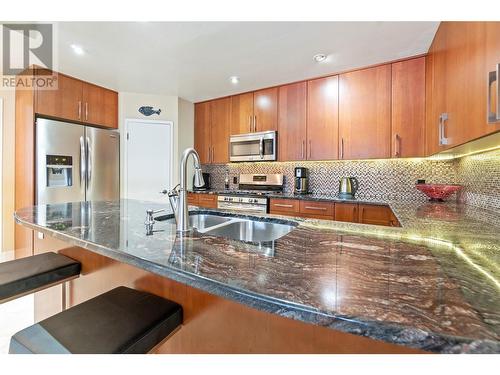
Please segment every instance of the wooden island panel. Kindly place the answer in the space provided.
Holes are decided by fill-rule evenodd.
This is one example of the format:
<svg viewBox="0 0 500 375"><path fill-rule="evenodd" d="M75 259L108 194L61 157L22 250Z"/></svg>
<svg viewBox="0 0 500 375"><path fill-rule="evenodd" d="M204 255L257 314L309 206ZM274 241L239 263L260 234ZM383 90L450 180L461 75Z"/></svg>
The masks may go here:
<svg viewBox="0 0 500 375"><path fill-rule="evenodd" d="M97 254L79 247L69 247L58 251L82 263L81 277L69 282L69 305L73 306L121 285L153 293L176 302L184 307L184 324L175 334L154 350L155 353L423 353L422 351L341 332L305 323L254 309L246 306L205 292ZM38 309L47 311L49 306L60 301L52 296L48 298L38 297L35 302Z"/></svg>

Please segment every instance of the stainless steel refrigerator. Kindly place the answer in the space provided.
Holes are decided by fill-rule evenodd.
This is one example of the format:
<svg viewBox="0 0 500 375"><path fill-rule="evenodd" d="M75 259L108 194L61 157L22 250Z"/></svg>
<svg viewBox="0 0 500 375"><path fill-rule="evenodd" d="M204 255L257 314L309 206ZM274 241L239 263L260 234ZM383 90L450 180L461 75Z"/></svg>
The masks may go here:
<svg viewBox="0 0 500 375"><path fill-rule="evenodd" d="M37 187L36 194L37 204L85 201L118 200L120 195L119 180L119 133L113 130L109 130L39 118L36 121L36 179Z"/></svg>

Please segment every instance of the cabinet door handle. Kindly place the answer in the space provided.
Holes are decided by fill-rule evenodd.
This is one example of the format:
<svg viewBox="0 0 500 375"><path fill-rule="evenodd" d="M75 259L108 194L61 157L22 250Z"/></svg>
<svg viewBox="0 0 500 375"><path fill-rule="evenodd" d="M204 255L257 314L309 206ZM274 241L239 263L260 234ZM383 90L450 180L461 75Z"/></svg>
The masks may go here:
<svg viewBox="0 0 500 375"><path fill-rule="evenodd" d="M292 208L293 208L293 205L288 204L284 204L274 203L273 205L277 207Z"/></svg>
<svg viewBox="0 0 500 375"><path fill-rule="evenodd" d="M446 113L442 113L439 117L439 145L441 146L450 144L449 143L449 139L445 137L445 123L448 119L448 114Z"/></svg>
<svg viewBox="0 0 500 375"><path fill-rule="evenodd" d="M313 141L309 140L309 152L308 152L309 154L308 159L312 159L312 142Z"/></svg>
<svg viewBox="0 0 500 375"><path fill-rule="evenodd" d="M250 114L248 118L248 123L249 131L251 134L252 130L252 117Z"/></svg>
<svg viewBox="0 0 500 375"><path fill-rule="evenodd" d="M401 136L400 138L399 134L395 134L395 138L394 145L395 149L394 156L397 157L401 157Z"/></svg>
<svg viewBox="0 0 500 375"><path fill-rule="evenodd" d="M210 146L207 150L207 163L210 163L210 148L211 150Z"/></svg>
<svg viewBox="0 0 500 375"><path fill-rule="evenodd" d="M214 147L212 147L211 157L211 161L213 164L214 160Z"/></svg>
<svg viewBox="0 0 500 375"><path fill-rule="evenodd" d="M499 82L500 72L500 62L496 67L496 71L489 72L488 76L487 99L487 117L488 123L495 123L500 121L500 86ZM495 81L497 82L496 111L492 111L491 101L492 97L491 93L492 85Z"/></svg>
<svg viewBox="0 0 500 375"><path fill-rule="evenodd" d="M344 159L344 140L342 136L341 139L341 144L340 155L340 159Z"/></svg>
<svg viewBox="0 0 500 375"><path fill-rule="evenodd" d="M302 141L301 148L301 157L302 161L304 159L304 155L305 141Z"/></svg>
<svg viewBox="0 0 500 375"><path fill-rule="evenodd" d="M254 130L252 131L257 132L257 117L258 116L254 115Z"/></svg>
<svg viewBox="0 0 500 375"><path fill-rule="evenodd" d="M325 211L328 209L324 207L318 207L306 206L303 208L313 210L318 210Z"/></svg>
<svg viewBox="0 0 500 375"><path fill-rule="evenodd" d="M82 102L80 101L78 101L78 120L81 120L82 104Z"/></svg>
<svg viewBox="0 0 500 375"><path fill-rule="evenodd" d="M85 121L89 120L88 119L88 104L86 101L85 106Z"/></svg>

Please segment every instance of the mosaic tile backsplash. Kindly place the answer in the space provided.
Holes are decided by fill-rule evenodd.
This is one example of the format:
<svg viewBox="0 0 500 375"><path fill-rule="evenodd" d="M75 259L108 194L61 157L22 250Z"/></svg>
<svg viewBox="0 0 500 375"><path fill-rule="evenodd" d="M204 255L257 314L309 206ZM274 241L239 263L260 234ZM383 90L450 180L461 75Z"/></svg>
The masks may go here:
<svg viewBox="0 0 500 375"><path fill-rule="evenodd" d="M484 208L500 210L500 149L485 153L473 155L461 158L454 161L456 165L457 183L464 185L462 198L466 203Z"/></svg>
<svg viewBox="0 0 500 375"><path fill-rule="evenodd" d="M434 161L419 159L400 159L396 160L374 160L352 161L298 162L254 163L233 163L221 165L208 165L203 167L205 171L211 173L212 187L216 189L223 189L225 176L228 172L230 177L230 189L236 189L238 184L233 184L233 178L241 173L283 173L285 180L284 190L288 193L293 192L294 174L294 168L300 166L308 168L310 176L310 191L317 194L334 196L338 193L339 178L344 177L356 177L359 181L359 190L356 197L362 198L410 201L418 200L425 201L426 197L414 188L417 179L424 179L428 182L435 183L456 183L456 175L453 162Z"/></svg>
<svg viewBox="0 0 500 375"><path fill-rule="evenodd" d="M467 203L485 208L500 209L500 149L492 152L451 160L408 159L346 161L294 162L233 163L217 165L204 165L203 170L211 174L212 189L223 189L226 173L229 173L230 189L237 189L238 185L233 183L233 178L242 173L282 173L285 178L285 192L289 193L293 192L294 168L300 166L308 168L310 175L310 191L317 194L335 196L338 191L338 182L341 177L357 177L360 183L357 197L364 199L396 200L405 201L424 201L428 198L422 193L415 189L416 179L424 179L429 183L457 183L465 186L459 197L452 196L448 200L459 199Z"/></svg>

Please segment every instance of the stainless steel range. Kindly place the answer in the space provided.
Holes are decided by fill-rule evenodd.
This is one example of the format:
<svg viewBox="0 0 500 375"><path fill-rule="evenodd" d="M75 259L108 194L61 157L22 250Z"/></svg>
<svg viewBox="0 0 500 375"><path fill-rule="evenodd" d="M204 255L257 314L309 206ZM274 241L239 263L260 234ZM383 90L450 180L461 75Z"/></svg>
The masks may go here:
<svg viewBox="0 0 500 375"><path fill-rule="evenodd" d="M269 201L267 195L272 194L278 194L283 192L283 174L240 174L239 179L239 189L231 192L221 193L218 197L218 208L251 213L268 213Z"/></svg>

